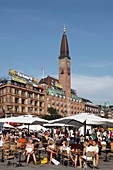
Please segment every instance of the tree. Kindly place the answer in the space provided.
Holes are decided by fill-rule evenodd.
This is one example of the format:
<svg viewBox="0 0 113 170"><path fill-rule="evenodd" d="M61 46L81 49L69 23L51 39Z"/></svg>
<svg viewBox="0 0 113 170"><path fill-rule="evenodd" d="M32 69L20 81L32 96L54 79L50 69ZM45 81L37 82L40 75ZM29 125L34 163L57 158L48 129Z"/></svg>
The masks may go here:
<svg viewBox="0 0 113 170"><path fill-rule="evenodd" d="M62 116L58 114L58 112L55 108L51 107L49 108L47 109L49 110L47 110L49 114L47 115L43 115L45 116L41 117L47 120L52 120L60 118L62 118Z"/></svg>

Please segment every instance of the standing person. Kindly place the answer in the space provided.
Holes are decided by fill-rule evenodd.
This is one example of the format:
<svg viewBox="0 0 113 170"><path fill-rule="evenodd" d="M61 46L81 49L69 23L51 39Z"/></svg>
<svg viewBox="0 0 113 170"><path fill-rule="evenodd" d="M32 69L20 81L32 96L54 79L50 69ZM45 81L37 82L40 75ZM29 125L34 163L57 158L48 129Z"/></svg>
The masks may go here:
<svg viewBox="0 0 113 170"><path fill-rule="evenodd" d="M4 142L5 144L5 140L6 136L3 134L1 134L0 139L0 146L3 146Z"/></svg>

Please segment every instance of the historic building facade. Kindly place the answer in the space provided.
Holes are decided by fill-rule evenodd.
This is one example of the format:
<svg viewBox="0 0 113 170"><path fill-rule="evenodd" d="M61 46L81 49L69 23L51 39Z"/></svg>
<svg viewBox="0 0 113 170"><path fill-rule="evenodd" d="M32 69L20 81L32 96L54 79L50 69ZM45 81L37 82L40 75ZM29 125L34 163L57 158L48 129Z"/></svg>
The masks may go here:
<svg viewBox="0 0 113 170"><path fill-rule="evenodd" d="M6 77L0 79L0 116L9 116L14 115L14 116L18 115L33 114L40 116L38 115L43 115L45 112L45 107L44 103L45 97L45 93L44 88L38 85L37 83L37 79L30 76L26 75L22 73L17 72L13 70L10 70L9 75Z"/></svg>
<svg viewBox="0 0 113 170"><path fill-rule="evenodd" d="M34 114L40 116L45 115L43 114L48 114L47 112L48 108L52 107L56 109L60 115L64 116L68 116L76 114L83 112L89 112L93 113L98 114L98 106L95 105L89 100L78 97L76 91L73 89L71 89L71 59L69 55L69 51L68 42L66 34L66 30L64 27L64 30L61 42L60 49L60 54L58 59L59 63L58 70L58 79L54 78L55 77L48 76L42 79L38 82L36 78L30 76L16 71L14 70L10 70L8 77L2 78L0 80L0 116L22 115L25 114Z"/></svg>
<svg viewBox="0 0 113 170"><path fill-rule="evenodd" d="M60 114L63 116L68 116L80 113L81 112L89 112L93 113L98 114L98 106L95 105L90 101L77 96L77 94L75 90L73 89L71 89L71 59L69 55L69 49L68 42L66 34L66 30L64 27L64 30L61 42L60 51L60 55L58 59L59 60L58 75L58 79L54 78L49 76L43 79L41 79L39 83L46 87L46 91L45 104L46 109L49 107L55 107L59 114Z"/></svg>

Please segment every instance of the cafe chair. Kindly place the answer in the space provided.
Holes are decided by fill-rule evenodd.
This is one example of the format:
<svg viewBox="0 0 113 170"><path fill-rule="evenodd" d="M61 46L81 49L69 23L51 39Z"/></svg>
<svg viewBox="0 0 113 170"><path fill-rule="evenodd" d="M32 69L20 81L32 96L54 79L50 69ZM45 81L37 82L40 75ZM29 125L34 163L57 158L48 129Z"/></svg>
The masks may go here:
<svg viewBox="0 0 113 170"><path fill-rule="evenodd" d="M7 167L9 165L16 165L17 162L16 159L15 153L12 147L13 146L11 146L8 144L4 144L3 146L4 152L3 150L4 162L4 166Z"/></svg>
<svg viewBox="0 0 113 170"><path fill-rule="evenodd" d="M63 165L70 166L72 165L72 161L69 154L68 155L67 150L63 150L62 153L62 155Z"/></svg>
<svg viewBox="0 0 113 170"><path fill-rule="evenodd" d="M89 151L90 152L86 153L86 157L82 157L83 161L83 167L84 169L88 169L88 163L89 165L92 164L93 166L93 170L95 170L95 152Z"/></svg>

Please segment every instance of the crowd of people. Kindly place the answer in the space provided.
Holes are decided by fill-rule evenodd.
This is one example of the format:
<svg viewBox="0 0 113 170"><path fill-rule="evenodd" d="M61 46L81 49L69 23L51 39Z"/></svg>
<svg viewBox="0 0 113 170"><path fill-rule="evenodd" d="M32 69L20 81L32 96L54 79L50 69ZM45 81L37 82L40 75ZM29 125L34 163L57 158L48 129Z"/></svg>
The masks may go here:
<svg viewBox="0 0 113 170"><path fill-rule="evenodd" d="M102 151L106 149L107 148L111 148L110 152L108 154L108 159L112 154L113 156L113 134L112 130L96 128L98 129L87 130L86 135L80 134L79 130L76 130L72 128L64 127L66 128L49 128L45 131L41 130L37 132L35 131L30 131L29 133L27 129L21 130L20 130L16 128L12 130L10 130L2 129L0 136L0 146L2 146L8 142L12 143L16 143L22 150L23 148L23 153L26 157L26 165L28 165L30 160L30 156L34 157L33 158L34 163L37 164L37 160L35 152L35 148L36 149L43 147L45 148L45 151L48 156L49 160L49 164L52 164L53 157L54 158L59 161L61 161L61 155L66 151L67 156L71 161L71 165L75 167L82 168L83 166L83 160L87 158L86 157L87 152L92 151L95 153L95 167L98 168L99 162L99 158L101 155Z"/></svg>

